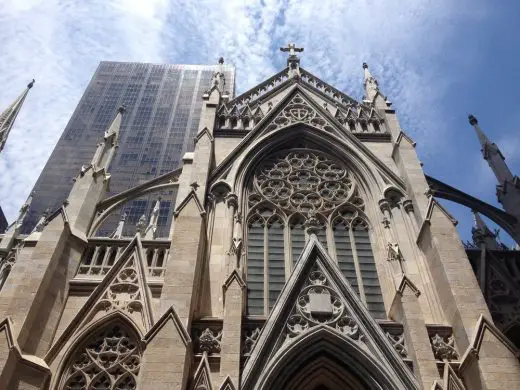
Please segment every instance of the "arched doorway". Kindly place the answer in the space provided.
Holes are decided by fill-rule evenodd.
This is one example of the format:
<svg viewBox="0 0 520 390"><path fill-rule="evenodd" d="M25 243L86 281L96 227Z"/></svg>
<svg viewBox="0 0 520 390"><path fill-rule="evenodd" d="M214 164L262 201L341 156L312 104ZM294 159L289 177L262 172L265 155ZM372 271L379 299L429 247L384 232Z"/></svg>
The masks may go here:
<svg viewBox="0 0 520 390"><path fill-rule="evenodd" d="M385 390L418 389L418 384L409 372L391 368L373 355L362 341L356 341L326 326L317 326L288 344L281 346L268 363L257 372L246 378L243 384L243 389L260 390L369 390Z"/></svg>

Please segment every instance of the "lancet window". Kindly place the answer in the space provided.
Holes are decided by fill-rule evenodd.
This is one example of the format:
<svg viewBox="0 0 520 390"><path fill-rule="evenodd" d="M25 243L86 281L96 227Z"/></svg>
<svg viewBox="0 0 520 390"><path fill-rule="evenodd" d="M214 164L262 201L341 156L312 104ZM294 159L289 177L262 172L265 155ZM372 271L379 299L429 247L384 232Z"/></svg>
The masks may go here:
<svg viewBox="0 0 520 390"><path fill-rule="evenodd" d="M247 188L247 283L248 287L247 304L249 315L267 315L273 306L303 249L309 228L316 234L320 241L337 261L342 273L375 317L383 319L385 312L370 240L369 224L363 211L364 203L359 193L357 184L345 165L321 152L304 149L294 149L273 155L257 168Z"/></svg>
<svg viewBox="0 0 520 390"><path fill-rule="evenodd" d="M60 389L73 390L124 390L135 389L141 361L141 351L139 341L134 332L122 325L116 323L104 328L77 348L72 355L67 366L64 371Z"/></svg>

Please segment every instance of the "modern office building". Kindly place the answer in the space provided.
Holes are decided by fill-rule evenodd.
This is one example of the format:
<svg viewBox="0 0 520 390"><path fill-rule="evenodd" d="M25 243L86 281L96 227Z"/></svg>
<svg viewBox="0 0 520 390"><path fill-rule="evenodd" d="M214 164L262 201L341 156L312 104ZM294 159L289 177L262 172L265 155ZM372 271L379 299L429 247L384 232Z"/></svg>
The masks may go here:
<svg viewBox="0 0 520 390"><path fill-rule="evenodd" d="M89 162L103 133L110 124L117 107L124 104L126 108L121 127L119 146L110 168L112 178L108 196L118 193L180 166L183 154L194 149L193 139L199 125L202 103L201 95L210 88L212 74L220 68L225 76L227 93L233 97L235 72L233 65L162 65L143 63L101 62L90 82L38 180L33 190L34 196L30 211L22 229L23 233L31 231L45 210L53 211L64 201L72 187L73 179L84 165ZM126 206L120 213L126 213L125 234L135 234L135 226L141 216L152 208L155 200L145 196ZM159 236L168 233L160 229L169 223L171 204L163 200L159 222ZM116 228L118 218L115 214L100 227L100 234L109 234Z"/></svg>
<svg viewBox="0 0 520 390"><path fill-rule="evenodd" d="M8 226L8 223L1 207L0 208L0 233L3 233Z"/></svg>

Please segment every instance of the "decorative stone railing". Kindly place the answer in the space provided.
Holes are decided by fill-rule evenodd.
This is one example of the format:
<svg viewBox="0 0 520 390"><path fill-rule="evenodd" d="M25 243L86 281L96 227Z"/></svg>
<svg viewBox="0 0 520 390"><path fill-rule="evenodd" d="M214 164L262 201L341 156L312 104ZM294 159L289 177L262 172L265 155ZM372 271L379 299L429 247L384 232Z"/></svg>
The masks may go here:
<svg viewBox="0 0 520 390"><path fill-rule="evenodd" d="M128 239L91 238L84 254L75 279L95 278L102 278L109 270L119 257L130 242ZM170 240L150 240L148 241L142 241L143 251L142 255L145 260L148 267L148 277L154 279L161 278L164 276L164 272L170 245Z"/></svg>

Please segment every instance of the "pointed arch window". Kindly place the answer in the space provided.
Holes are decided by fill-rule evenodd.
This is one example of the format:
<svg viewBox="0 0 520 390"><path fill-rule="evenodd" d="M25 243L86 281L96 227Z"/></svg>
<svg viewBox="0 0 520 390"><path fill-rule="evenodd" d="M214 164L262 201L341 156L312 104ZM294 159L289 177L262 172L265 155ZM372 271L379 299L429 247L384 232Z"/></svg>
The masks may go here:
<svg viewBox="0 0 520 390"><path fill-rule="evenodd" d="M63 372L60 389L73 390L112 390L135 389L141 361L142 352L137 334L127 326L119 323L112 323L96 333L78 346L72 354L67 366Z"/></svg>
<svg viewBox="0 0 520 390"><path fill-rule="evenodd" d="M376 318L385 318L385 313L384 306L378 277L373 254L367 222L360 216L358 211L347 210L337 214L333 222L333 233L336 249L336 255L339 267L346 278L361 299Z"/></svg>
<svg viewBox="0 0 520 390"><path fill-rule="evenodd" d="M247 312L251 315L267 315L272 308L302 251L306 240L306 228L310 226L326 249L336 249L332 256L337 259L340 269L361 299L376 318L384 318L385 312L370 240L369 227L363 212L365 202L358 194L358 186L347 168L340 162L321 152L305 149L294 149L278 153L269 158L257 168L247 188L247 230L246 234L247 250Z"/></svg>
<svg viewBox="0 0 520 390"><path fill-rule="evenodd" d="M289 226L290 230L291 250L291 267L295 264L302 252L305 245L305 218L299 214L295 214L291 219Z"/></svg>
<svg viewBox="0 0 520 390"><path fill-rule="evenodd" d="M274 304L285 283L285 256L284 235L285 225L281 217L269 209L265 209L251 217L248 224L248 266L247 270L248 288L248 313L252 315L262 315L267 314Z"/></svg>

